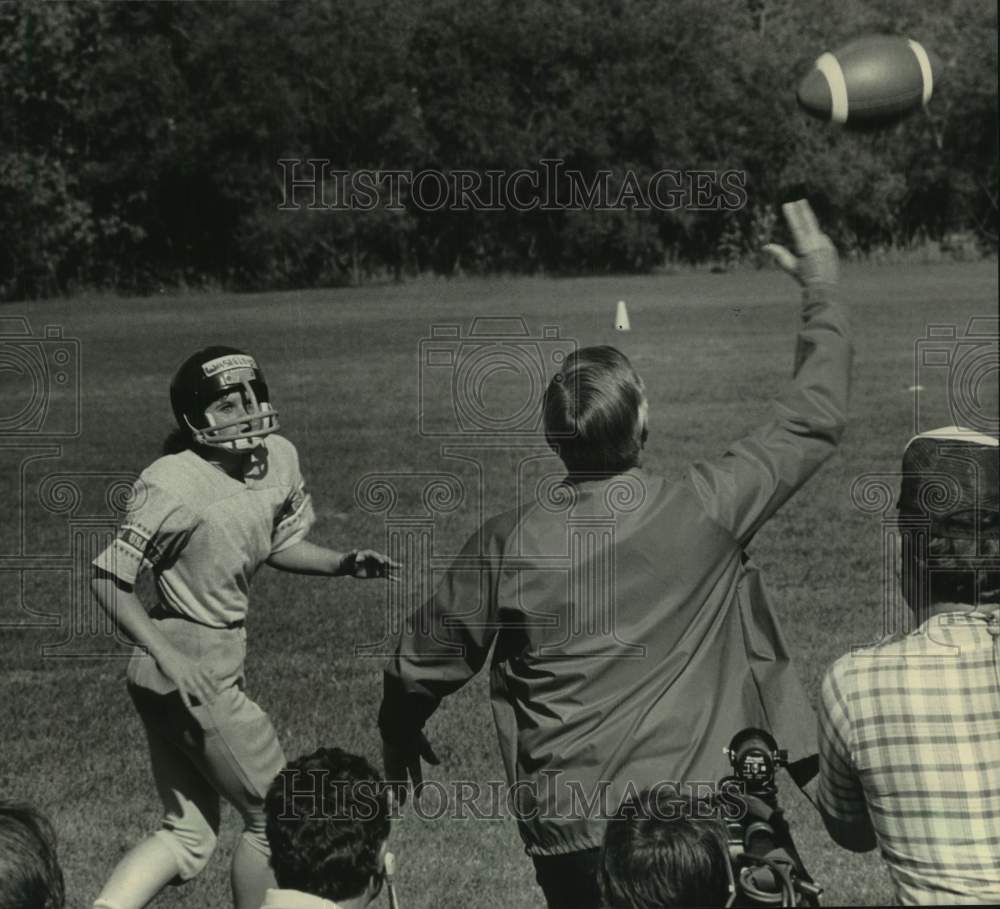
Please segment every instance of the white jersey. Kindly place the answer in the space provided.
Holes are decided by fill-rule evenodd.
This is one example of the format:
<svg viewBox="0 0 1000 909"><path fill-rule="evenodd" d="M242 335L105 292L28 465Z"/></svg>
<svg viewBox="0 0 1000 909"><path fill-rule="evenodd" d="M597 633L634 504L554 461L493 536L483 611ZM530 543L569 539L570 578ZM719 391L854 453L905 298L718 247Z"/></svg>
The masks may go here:
<svg viewBox="0 0 1000 909"><path fill-rule="evenodd" d="M167 610L204 625L223 628L245 620L250 581L262 563L272 555L305 539L315 519L310 498L305 492L295 445L277 434L251 453L251 464L242 483L190 450L159 458L142 473L134 488L131 504L113 543L92 562L95 566L132 586L143 565L152 567L160 602Z"/></svg>

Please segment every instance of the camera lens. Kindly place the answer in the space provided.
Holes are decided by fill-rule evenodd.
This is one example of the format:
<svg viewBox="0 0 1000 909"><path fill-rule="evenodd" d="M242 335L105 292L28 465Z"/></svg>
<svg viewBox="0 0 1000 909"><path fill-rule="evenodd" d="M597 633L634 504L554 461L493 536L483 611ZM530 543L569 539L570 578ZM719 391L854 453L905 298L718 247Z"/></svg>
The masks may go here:
<svg viewBox="0 0 1000 909"><path fill-rule="evenodd" d="M769 782L773 776L773 766L769 753L759 747L751 745L738 755L736 771L737 775L746 782L757 783Z"/></svg>

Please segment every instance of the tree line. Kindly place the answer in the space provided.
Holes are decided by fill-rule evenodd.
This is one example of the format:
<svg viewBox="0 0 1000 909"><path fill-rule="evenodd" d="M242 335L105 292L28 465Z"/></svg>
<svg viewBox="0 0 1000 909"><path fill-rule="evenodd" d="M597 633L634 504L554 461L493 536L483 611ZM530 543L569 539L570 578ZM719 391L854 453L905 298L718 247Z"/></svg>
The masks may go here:
<svg viewBox="0 0 1000 909"><path fill-rule="evenodd" d="M781 201L806 193L840 248L852 255L966 234L995 250L998 224L997 12L986 0L946 0L936 5L900 0L712 0L359 0L286 0L282 2L22 2L0 5L0 296L11 300L97 286L141 293L165 285L268 289L348 283L426 273L641 271L672 262L738 261L751 257L776 225ZM923 42L945 65L929 109L889 129L859 135L809 120L795 105L795 85L819 54L869 31L902 34ZM586 190L605 180L605 197L624 204L532 204L551 162ZM309 187L288 190L288 167L301 179L307 161L321 161L335 191L339 173L354 180L335 206L300 204ZM419 200L409 176L392 192L359 197L358 173L425 175ZM517 173L517 204L461 205L475 179L480 194ZM675 190L671 204L649 204L653 184ZM695 204L692 174L707 174L702 205ZM731 174L727 205L717 181Z"/></svg>

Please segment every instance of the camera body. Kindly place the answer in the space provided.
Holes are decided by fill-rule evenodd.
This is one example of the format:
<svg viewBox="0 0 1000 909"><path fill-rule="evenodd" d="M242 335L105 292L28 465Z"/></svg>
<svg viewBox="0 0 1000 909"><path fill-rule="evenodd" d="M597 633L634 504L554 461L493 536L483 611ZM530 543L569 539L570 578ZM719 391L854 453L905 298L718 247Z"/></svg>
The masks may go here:
<svg viewBox="0 0 1000 909"><path fill-rule="evenodd" d="M773 737L761 728L749 727L738 732L724 750L733 769L733 774L719 781L719 791L727 830L730 861L733 869L734 906L817 906L822 889L813 883L796 850L782 810L778 805L775 775L777 768L788 765L787 752L779 748ZM726 811L726 807L738 803L742 806L740 812Z"/></svg>
<svg viewBox="0 0 1000 909"><path fill-rule="evenodd" d="M787 765L787 751L779 748L771 735L765 731L754 727L748 727L737 733L725 750L733 770L733 777L743 784L745 793L764 799L776 807L777 789L775 783L775 774L778 768Z"/></svg>

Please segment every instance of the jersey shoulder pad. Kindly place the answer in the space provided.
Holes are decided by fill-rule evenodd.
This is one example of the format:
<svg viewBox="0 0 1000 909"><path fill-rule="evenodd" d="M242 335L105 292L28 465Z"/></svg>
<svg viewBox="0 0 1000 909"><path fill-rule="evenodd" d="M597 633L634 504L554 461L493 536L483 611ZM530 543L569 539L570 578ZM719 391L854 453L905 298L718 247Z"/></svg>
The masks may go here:
<svg viewBox="0 0 1000 909"><path fill-rule="evenodd" d="M297 450L293 443L283 436L273 434L267 438L265 443L268 453L269 469L271 473L290 482L296 481L300 474L299 458Z"/></svg>
<svg viewBox="0 0 1000 909"><path fill-rule="evenodd" d="M223 494L223 488L216 481L215 468L205 462L194 451L186 450L178 453L162 456L146 468L141 474L137 485L140 489L144 486L152 487L158 496L164 499L170 499L183 506L192 514L200 514L207 505L217 500Z"/></svg>
<svg viewBox="0 0 1000 909"><path fill-rule="evenodd" d="M284 436L275 433L268 436L264 444L267 448L270 456L282 458L289 457L297 460L297 450L294 444Z"/></svg>

